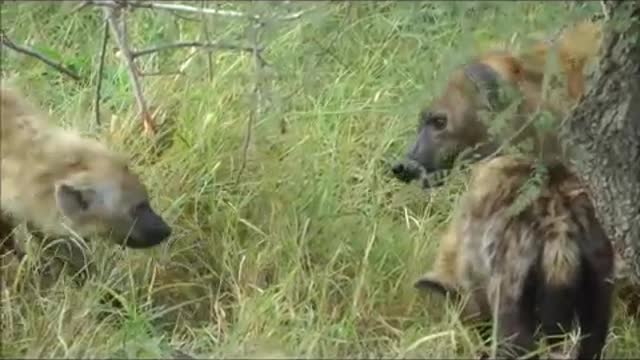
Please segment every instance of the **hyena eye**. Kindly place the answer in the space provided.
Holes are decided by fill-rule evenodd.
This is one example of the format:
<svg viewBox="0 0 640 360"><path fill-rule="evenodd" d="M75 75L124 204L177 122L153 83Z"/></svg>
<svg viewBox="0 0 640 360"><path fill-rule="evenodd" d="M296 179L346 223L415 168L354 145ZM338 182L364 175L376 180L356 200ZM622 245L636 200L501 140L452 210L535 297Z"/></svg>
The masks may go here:
<svg viewBox="0 0 640 360"><path fill-rule="evenodd" d="M440 131L441 130L445 129L447 125L447 118L446 114L435 114L431 113L428 119L428 123L432 125L435 129Z"/></svg>

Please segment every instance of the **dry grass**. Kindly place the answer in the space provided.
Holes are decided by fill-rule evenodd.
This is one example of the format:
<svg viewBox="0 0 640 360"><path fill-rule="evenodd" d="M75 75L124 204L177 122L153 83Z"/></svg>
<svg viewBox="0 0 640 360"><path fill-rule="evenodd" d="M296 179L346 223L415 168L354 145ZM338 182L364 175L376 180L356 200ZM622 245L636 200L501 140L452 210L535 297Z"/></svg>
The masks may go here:
<svg viewBox="0 0 640 360"><path fill-rule="evenodd" d="M402 154L415 127L419 105L440 90L447 71L490 43L518 43L523 35L553 31L560 26L599 10L598 3L568 9L563 3L457 2L429 3L408 2L294 3L297 8L316 6L316 10L300 20L268 26L264 39L266 60L273 66L265 73L264 92L268 105L256 124L243 177L234 183L242 158L242 145L252 99L254 75L251 55L234 52L213 52L210 75L205 51L184 62L189 50L164 53L139 61L145 71L173 71L184 65L184 76L146 76L143 87L151 103L158 106L164 129L170 129L164 151L159 155L141 134L126 73L109 44L103 87L103 127L96 126L92 107L102 24L99 10L66 15L71 6L46 3L6 3L2 7L2 25L16 41L27 43L74 67L87 81L78 85L37 62L3 50L2 79L13 78L50 112L53 120L100 136L131 153L153 196L153 201L175 228L170 242L150 251L123 251L97 241L91 245L98 272L83 288L74 287L65 276L47 290L37 288L37 250L23 263L5 262L2 307L2 352L4 358L79 357L168 357L176 347L200 357L232 356L365 357L407 357L456 358L473 356L479 345L477 335L461 326L454 308L440 299L423 297L411 287L415 278L429 267L440 231L464 182L461 178L432 193L398 183L389 175L388 161ZM141 11L131 21L132 43L140 46L201 37L201 24L165 14ZM617 314L607 357L629 357L640 353L638 324ZM247 37L244 25L236 19L216 18L209 23L212 38L243 42ZM126 305L124 310L101 319L99 313L110 310L99 303L104 290L114 291ZM260 12L276 12L273 2L260 2L252 7ZM237 3L222 6L247 10L251 4Z"/></svg>

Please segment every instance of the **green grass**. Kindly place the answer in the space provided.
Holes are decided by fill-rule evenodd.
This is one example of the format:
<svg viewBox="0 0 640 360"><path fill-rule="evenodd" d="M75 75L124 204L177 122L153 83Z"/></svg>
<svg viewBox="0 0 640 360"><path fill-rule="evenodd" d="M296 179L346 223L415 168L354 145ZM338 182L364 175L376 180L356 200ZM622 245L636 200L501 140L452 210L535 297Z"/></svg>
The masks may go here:
<svg viewBox="0 0 640 360"><path fill-rule="evenodd" d="M303 2L290 5L295 8L315 8L299 20L268 25L264 32L265 60L271 65L261 75L265 106L256 122L244 172L236 183L243 159L243 142L253 102L252 90L256 77L251 53L213 51L210 69L206 52L199 52L186 64L189 49L166 52L138 59L144 72L184 70L184 75L144 77L143 84L147 100L159 109L159 121L168 132L163 152L158 153L142 135L127 72L116 56L114 42L109 42L104 73L101 127L94 120L93 100L102 30L101 12L95 8L68 15L74 4L28 3L2 5L2 26L13 40L33 46L73 67L85 80L77 84L37 61L2 49L2 78L14 80L60 124L81 129L129 152L153 197L153 202L175 229L170 242L150 251L120 250L100 241L90 244L99 271L82 289L63 276L46 291L37 287L37 259L30 257L26 263L5 265L2 310L2 357L168 357L176 347L200 357L230 356L383 357L461 358L473 356L479 345L477 335L461 326L454 308L437 297L424 297L413 288L413 281L430 266L440 233L464 184L462 176L448 186L429 193L397 182L389 175L388 162L402 155L412 137L420 106L442 89L447 72L493 42L516 43L529 34L544 34L599 10L597 3L570 9L560 2L393 3L360 1L348 3ZM171 41L203 38L201 25L163 12L134 12L128 24L136 49ZM640 353L640 327L617 312L607 353L609 358L631 357ZM208 22L211 39L248 44L248 29L244 20L215 17ZM108 309L98 303L105 288L115 292L126 305L125 311L100 319L97 314ZM285 5L261 2L224 4L220 7L267 13L284 12Z"/></svg>

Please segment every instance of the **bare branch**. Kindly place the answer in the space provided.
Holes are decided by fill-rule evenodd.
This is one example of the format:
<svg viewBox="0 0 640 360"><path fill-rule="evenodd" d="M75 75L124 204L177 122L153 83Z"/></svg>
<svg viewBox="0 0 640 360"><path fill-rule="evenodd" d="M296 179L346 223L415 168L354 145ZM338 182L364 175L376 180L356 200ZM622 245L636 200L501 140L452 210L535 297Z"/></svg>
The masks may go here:
<svg viewBox="0 0 640 360"><path fill-rule="evenodd" d="M95 111L96 121L97 125L100 125L100 107L101 93L102 77L104 66L104 62L107 44L109 36L109 25L108 20L105 19L104 24L104 29L102 45L100 54L98 71L97 78L96 92L95 99Z"/></svg>
<svg viewBox="0 0 640 360"><path fill-rule="evenodd" d="M174 12L169 12L171 15L177 18L182 20L189 21L197 22L201 21L200 17L198 16L189 16L182 14L183 13L172 11Z"/></svg>
<svg viewBox="0 0 640 360"><path fill-rule="evenodd" d="M55 61L35 50L22 45L17 44L10 39L6 34L4 30L0 30L0 38L2 45L3 45L15 51L35 58L45 63L51 67L64 74L70 77L76 81L82 81L79 75Z"/></svg>
<svg viewBox="0 0 640 360"><path fill-rule="evenodd" d="M608 21L610 17L610 13L604 0L600 0L601 9L604 17L605 21Z"/></svg>
<svg viewBox="0 0 640 360"><path fill-rule="evenodd" d="M202 31L202 35L207 42L212 42L208 27L208 20L205 16L205 14L200 13ZM212 53L211 48L207 53L207 60L208 78L211 83L213 76L213 66ZM201 7L204 8L206 0L201 0Z"/></svg>
<svg viewBox="0 0 640 360"><path fill-rule="evenodd" d="M140 73L139 75L142 77L164 76L171 76L175 75L176 76L180 76L185 75L183 71L178 70L176 71L167 72L163 72L157 71L159 72Z"/></svg>
<svg viewBox="0 0 640 360"><path fill-rule="evenodd" d="M88 3L93 5L110 7L113 8L118 7L122 4L133 8L142 8L163 10L170 11L178 11L211 15L241 18L247 19L255 21L260 21L262 17L232 10L223 10L203 7L199 8L187 5L145 1L138 1L106 0L89 0ZM289 21L298 19L310 10L304 10L274 19L277 21Z"/></svg>
<svg viewBox="0 0 640 360"><path fill-rule="evenodd" d="M261 84L262 68L265 63L257 50L259 46L261 28L262 28L264 24L260 22L256 22L253 26L252 37L254 48L253 56L254 60L255 81L253 90L254 96L254 108L249 117L243 146L242 162L236 178L236 183L239 183L246 166L249 148L251 142L253 127L256 120L260 115L262 110L262 101Z"/></svg>
<svg viewBox="0 0 640 360"><path fill-rule="evenodd" d="M77 12L82 10L92 3L89 1L82 1L69 11L68 15L71 15Z"/></svg>
<svg viewBox="0 0 640 360"><path fill-rule="evenodd" d="M209 49L213 49L236 50L248 52L254 52L254 47L245 47L237 45L220 42L213 42L209 43L196 41L191 41L189 42L181 42L159 45L146 49L130 52L133 59L143 56L162 51L172 49L192 47L199 47ZM256 51L261 52L263 49L260 48Z"/></svg>
<svg viewBox="0 0 640 360"><path fill-rule="evenodd" d="M211 15L215 15L231 17L237 17L244 18L252 20L259 20L259 17L252 15L246 14L242 12L231 10L224 10L208 8L199 8L186 5L178 4L173 4L153 2L145 2L147 3L135 4L130 4L133 6L142 8L147 7L153 9L157 9L175 11L179 11L197 13L201 13Z"/></svg>
<svg viewBox="0 0 640 360"><path fill-rule="evenodd" d="M154 134L156 130L143 95L142 89L131 51L128 42L128 35L126 29L126 22L121 8L117 7L105 7L104 12L113 34L119 46L121 55L127 67L130 80L132 84L135 97L143 120L144 130L147 134Z"/></svg>
<svg viewBox="0 0 640 360"><path fill-rule="evenodd" d="M241 12L230 10L222 10L207 8L199 8L186 5L178 4L162 3L146 1L138 1L134 2L130 1L106 0L89 0L88 2L93 5L109 7L114 8L124 6L136 8L142 8L163 10L170 11L177 11L195 13L200 13L209 15L213 15L243 18L253 20L258 20L258 18Z"/></svg>

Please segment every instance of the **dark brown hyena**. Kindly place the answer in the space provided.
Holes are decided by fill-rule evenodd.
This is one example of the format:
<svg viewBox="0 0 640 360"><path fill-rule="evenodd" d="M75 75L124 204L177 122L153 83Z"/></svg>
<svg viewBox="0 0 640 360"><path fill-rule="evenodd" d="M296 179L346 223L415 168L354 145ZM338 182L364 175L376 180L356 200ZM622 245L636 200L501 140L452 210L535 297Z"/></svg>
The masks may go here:
<svg viewBox="0 0 640 360"><path fill-rule="evenodd" d="M452 168L455 159L465 152L474 155L471 159L484 157L493 153L506 142L513 145L529 141L534 153L541 155L544 160L557 160L562 153L555 129L538 127L529 119L532 115L546 112L557 120L566 114L582 95L584 88L585 68L596 60L601 41L601 27L599 23L583 21L561 33L554 46L542 41L518 55L505 51L491 51L475 58L451 74L443 92L420 112L417 138L404 158L392 167L393 174L401 181L408 182L421 179L424 187L439 186L443 178L428 181L429 175L441 174ZM543 100L544 74L550 53L556 54L560 65L560 73L549 73L564 84L555 96ZM496 135L490 133L491 125L495 125L497 112L506 113L509 119L505 127Z"/></svg>
<svg viewBox="0 0 640 360"><path fill-rule="evenodd" d="M441 244L437 260L432 270L416 282L416 287L423 289L435 289L458 298L470 296L463 312L465 321L491 321L495 309L500 343L500 356L521 356L534 349L534 332L540 324L545 335L556 337L571 330L573 320L577 317L582 337L578 351L578 359L599 359L609 329L613 284L614 253L612 245L596 218L591 201L579 180L562 165L551 166L536 195L530 198L518 209L516 200L525 186L534 186L528 182L535 170L535 162L523 158L504 156L474 165L469 189L462 197ZM552 345L558 340L548 340Z"/></svg>

